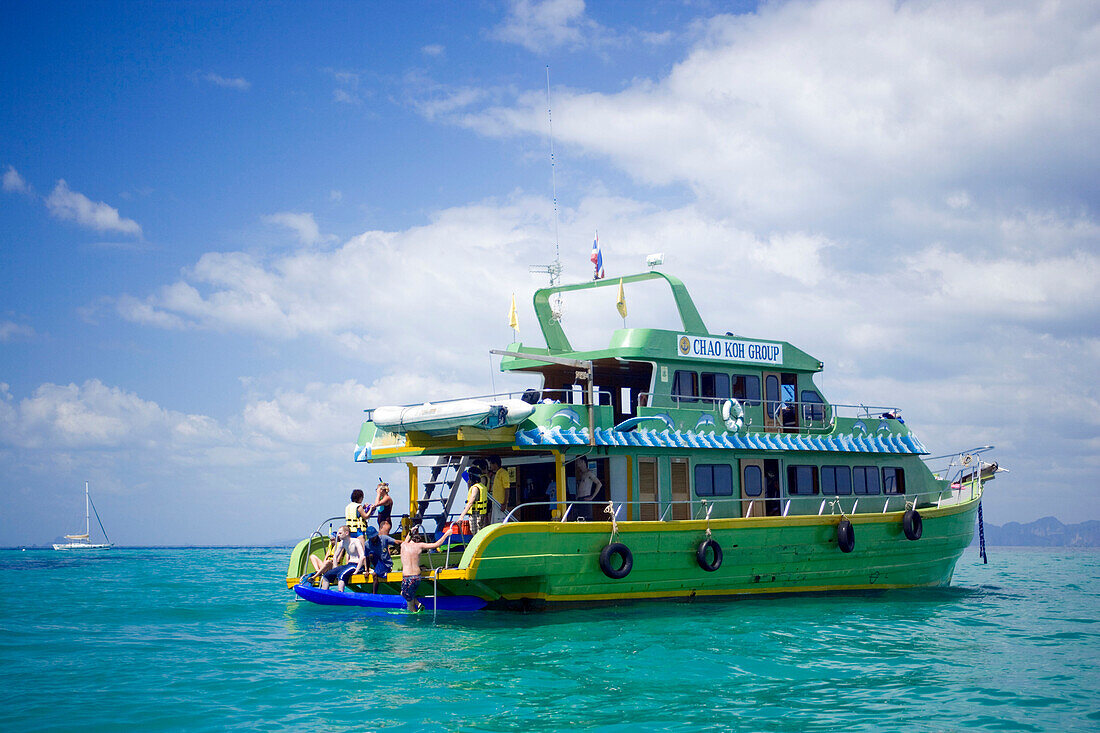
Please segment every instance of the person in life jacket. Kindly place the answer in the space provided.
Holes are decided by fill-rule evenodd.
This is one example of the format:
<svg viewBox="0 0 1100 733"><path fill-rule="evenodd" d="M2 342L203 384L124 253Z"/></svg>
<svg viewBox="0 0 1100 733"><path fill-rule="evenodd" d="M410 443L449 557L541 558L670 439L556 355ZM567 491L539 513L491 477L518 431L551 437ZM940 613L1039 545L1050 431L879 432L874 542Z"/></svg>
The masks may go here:
<svg viewBox="0 0 1100 733"><path fill-rule="evenodd" d="M480 465L474 464L467 469L469 490L466 505L459 519L461 521L463 517L470 516L472 528L472 533L476 535L478 531L488 525L488 489L483 479L483 471Z"/></svg>
<svg viewBox="0 0 1100 733"><path fill-rule="evenodd" d="M354 538L363 536L365 532L369 515L362 505L364 493L361 489L355 489L350 496L351 501L345 508L345 518L350 532L350 536Z"/></svg>

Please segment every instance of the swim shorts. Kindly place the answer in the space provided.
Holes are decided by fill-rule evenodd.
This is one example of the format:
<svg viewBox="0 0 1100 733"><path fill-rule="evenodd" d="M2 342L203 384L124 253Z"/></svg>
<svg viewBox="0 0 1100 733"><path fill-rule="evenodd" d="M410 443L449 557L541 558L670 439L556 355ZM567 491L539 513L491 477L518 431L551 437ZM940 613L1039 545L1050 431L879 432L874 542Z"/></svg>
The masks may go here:
<svg viewBox="0 0 1100 733"><path fill-rule="evenodd" d="M400 595L407 601L413 600L416 596L416 592L421 582L421 576L411 577L405 576L402 580Z"/></svg>

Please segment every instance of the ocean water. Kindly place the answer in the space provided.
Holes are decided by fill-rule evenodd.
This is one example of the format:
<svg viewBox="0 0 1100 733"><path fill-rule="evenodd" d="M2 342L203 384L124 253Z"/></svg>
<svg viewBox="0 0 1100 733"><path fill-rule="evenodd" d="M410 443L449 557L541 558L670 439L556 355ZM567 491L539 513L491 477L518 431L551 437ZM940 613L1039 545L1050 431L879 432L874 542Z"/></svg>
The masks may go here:
<svg viewBox="0 0 1100 733"><path fill-rule="evenodd" d="M297 601L285 587L286 548L157 549L119 549L94 556L48 551L0 551L0 700L3 731L320 730L557 730L568 727L613 731L656 730L832 731L837 730L1100 730L1100 552L991 547L989 565L982 566L972 550L962 556L952 588L870 594L747 599L729 602L669 602L524 615L496 612L438 617L322 607Z"/></svg>

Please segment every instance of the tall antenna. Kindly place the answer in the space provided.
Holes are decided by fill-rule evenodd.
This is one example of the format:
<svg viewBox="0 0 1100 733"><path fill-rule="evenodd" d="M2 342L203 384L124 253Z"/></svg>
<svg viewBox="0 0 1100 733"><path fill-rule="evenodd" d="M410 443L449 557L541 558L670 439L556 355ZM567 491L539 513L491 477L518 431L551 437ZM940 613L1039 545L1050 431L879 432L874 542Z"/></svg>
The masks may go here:
<svg viewBox="0 0 1100 733"><path fill-rule="evenodd" d="M554 219L554 231L555 259L551 265L533 265L529 267L529 272L549 275L551 287L559 285L562 269L560 258L559 231L559 211L556 190L556 166L550 97L550 66L546 65L546 92L551 165ZM560 293L555 295L551 305L551 316L556 321L560 321L562 317L562 302Z"/></svg>

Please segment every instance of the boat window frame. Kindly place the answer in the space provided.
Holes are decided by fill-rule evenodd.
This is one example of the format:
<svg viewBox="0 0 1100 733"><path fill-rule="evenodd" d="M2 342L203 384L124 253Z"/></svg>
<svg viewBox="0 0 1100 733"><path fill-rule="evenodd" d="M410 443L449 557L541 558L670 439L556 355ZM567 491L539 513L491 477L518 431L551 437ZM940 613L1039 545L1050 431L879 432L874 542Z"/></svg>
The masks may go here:
<svg viewBox="0 0 1100 733"><path fill-rule="evenodd" d="M752 374L739 373L735 374L731 374L731 396L739 400L743 405L747 407L761 404L762 395L761 388L761 378L759 374ZM740 396L736 388L737 380L744 380L743 385ZM754 383L755 389L749 391L748 386ZM755 396L750 396L751 392L755 392Z"/></svg>
<svg viewBox="0 0 1100 733"><path fill-rule="evenodd" d="M699 373L694 370L686 369L675 369L672 376L670 391L670 396L675 403L694 403L699 401L700 394L699 389ZM690 380L691 394L685 394L680 392L680 385L681 375L690 375Z"/></svg>
<svg viewBox="0 0 1100 733"><path fill-rule="evenodd" d="M820 486L822 495L837 496L849 496L853 494L854 488L852 480L852 467L848 465L824 465L820 467L819 478ZM847 491L841 493L837 488L840 482L837 481L838 474L842 469L847 478ZM826 482L826 472L832 475L830 481ZM827 485L831 483L832 490L827 490Z"/></svg>
<svg viewBox="0 0 1100 733"><path fill-rule="evenodd" d="M817 464L786 464L786 487L787 496L811 496L820 494L819 472ZM809 469L810 491L801 490L803 469Z"/></svg>
<svg viewBox="0 0 1100 733"><path fill-rule="evenodd" d="M881 479L879 467L872 465L861 465L857 466L852 466L852 479L853 495L862 496L878 496L882 494ZM858 484L856 478L858 470L863 477L863 484L866 488L866 476L874 476L875 480L875 491L871 492L866 490L861 491L857 489Z"/></svg>
<svg viewBox="0 0 1100 733"><path fill-rule="evenodd" d="M694 494L698 497L732 497L734 488L733 477L733 467L727 463L696 463L693 467L692 477ZM704 473L709 474L711 491L707 493L699 492L700 480L700 469L704 469ZM728 481L725 487L728 491L719 492L718 469L725 469Z"/></svg>
<svg viewBox="0 0 1100 733"><path fill-rule="evenodd" d="M750 464L744 466L742 473L742 489L745 496L755 499L764 496L764 471L761 465ZM749 488L753 485L749 478L749 471L754 469L756 476L756 489L755 493Z"/></svg>
<svg viewBox="0 0 1100 733"><path fill-rule="evenodd" d="M731 395L730 374L727 372L720 372L709 371L700 373L699 385L700 389L699 395L705 399L718 400L724 400L729 399ZM708 377L712 378L713 386L711 390L712 394L707 394L706 383ZM722 390L716 388L719 384L724 385L724 394L719 394Z"/></svg>
<svg viewBox="0 0 1100 733"><path fill-rule="evenodd" d="M896 466L885 466L881 468L882 478L882 490L884 495L905 495L905 481L904 468ZM895 472L893 476L889 478L886 476L888 471Z"/></svg>

